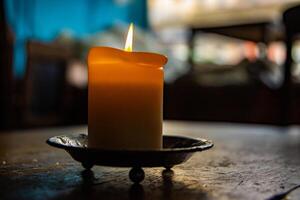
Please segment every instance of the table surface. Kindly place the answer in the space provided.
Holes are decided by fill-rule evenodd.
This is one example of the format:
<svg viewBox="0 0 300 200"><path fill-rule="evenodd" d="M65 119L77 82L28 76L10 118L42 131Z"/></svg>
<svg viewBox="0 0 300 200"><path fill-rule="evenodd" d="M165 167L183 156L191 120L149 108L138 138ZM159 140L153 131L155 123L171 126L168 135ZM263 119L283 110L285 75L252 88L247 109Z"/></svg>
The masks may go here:
<svg viewBox="0 0 300 200"><path fill-rule="evenodd" d="M65 151L48 146L45 142L47 138L57 135L73 133L86 132L86 126L74 127L68 127L0 133L0 199L84 199L97 199L101 198L108 199L266 199L277 193L285 191L300 183L300 131L299 127L284 128L269 126L210 123L200 123L167 121L164 125L164 133L178 135L207 138L213 140L215 144L214 148L204 152L197 153L185 163L173 168L175 174L163 177L162 172L163 168L145 168L146 177L141 185L133 185L128 178L128 168L101 167L97 166L93 168L93 173L84 171L80 164L73 160ZM300 199L300 191L296 190L290 195L290 199Z"/></svg>

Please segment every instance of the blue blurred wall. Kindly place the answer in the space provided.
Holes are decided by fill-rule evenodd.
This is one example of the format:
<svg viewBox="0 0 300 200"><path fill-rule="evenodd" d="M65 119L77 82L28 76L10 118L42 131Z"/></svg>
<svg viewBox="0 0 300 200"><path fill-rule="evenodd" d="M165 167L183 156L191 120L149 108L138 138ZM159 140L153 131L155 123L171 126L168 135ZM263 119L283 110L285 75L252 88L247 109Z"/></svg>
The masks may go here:
<svg viewBox="0 0 300 200"><path fill-rule="evenodd" d="M44 41L51 41L63 30L72 31L73 36L80 38L92 33L102 31L110 27L117 22L121 21L126 23L133 22L137 25L143 28L148 28L147 17L147 13L146 0L61 0L5 0L5 12L9 25L14 33L16 38L14 46L14 58L13 62L14 68L14 73L17 78L22 78L25 72L26 60L26 42L30 39L34 39Z"/></svg>

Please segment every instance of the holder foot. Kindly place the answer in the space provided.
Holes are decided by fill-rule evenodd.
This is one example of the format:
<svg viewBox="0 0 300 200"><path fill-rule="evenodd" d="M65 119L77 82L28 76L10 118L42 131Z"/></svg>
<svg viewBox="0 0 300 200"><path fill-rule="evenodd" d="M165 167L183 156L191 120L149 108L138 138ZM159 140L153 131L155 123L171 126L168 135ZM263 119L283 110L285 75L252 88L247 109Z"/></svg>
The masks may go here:
<svg viewBox="0 0 300 200"><path fill-rule="evenodd" d="M89 170L93 167L93 163L89 162L85 161L87 162L83 162L81 163L83 167L87 170Z"/></svg>
<svg viewBox="0 0 300 200"><path fill-rule="evenodd" d="M138 167L135 167L131 169L129 173L129 177L131 181L135 183L139 183L144 180L145 176L144 170L142 168Z"/></svg>

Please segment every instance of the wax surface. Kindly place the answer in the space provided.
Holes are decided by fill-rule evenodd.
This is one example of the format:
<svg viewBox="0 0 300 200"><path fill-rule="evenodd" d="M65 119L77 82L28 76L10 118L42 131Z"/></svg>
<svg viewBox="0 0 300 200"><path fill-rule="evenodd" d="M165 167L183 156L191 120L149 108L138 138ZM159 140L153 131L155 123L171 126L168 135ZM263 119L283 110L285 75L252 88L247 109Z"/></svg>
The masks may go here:
<svg viewBox="0 0 300 200"><path fill-rule="evenodd" d="M160 149L162 145L163 82L163 66L167 61L166 57L158 54L130 52L126 52L116 49L104 47L98 47L90 50L88 60L89 69L88 104L88 121L89 147L95 148L112 149L116 150L129 149L135 150L142 149Z"/></svg>

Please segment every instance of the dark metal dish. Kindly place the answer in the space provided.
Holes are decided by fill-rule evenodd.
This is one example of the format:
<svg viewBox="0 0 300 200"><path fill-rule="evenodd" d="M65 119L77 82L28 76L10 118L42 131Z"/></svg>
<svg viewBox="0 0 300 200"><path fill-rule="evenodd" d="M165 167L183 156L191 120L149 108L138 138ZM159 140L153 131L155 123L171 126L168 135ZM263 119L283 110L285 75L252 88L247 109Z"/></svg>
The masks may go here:
<svg viewBox="0 0 300 200"><path fill-rule="evenodd" d="M64 135L51 137L46 141L49 145L66 150L76 161L81 162L85 169L90 169L95 165L122 167L133 167L129 174L130 178L133 182L141 182L144 178L144 173L141 167L165 167L166 169L170 169L175 165L185 162L191 157L193 153L209 149L214 146L212 142L204 139L196 139L187 137L166 135L163 136L163 148L159 150L110 150L87 148L88 135L84 134L74 134L72 135Z"/></svg>

